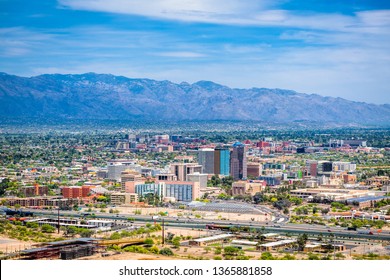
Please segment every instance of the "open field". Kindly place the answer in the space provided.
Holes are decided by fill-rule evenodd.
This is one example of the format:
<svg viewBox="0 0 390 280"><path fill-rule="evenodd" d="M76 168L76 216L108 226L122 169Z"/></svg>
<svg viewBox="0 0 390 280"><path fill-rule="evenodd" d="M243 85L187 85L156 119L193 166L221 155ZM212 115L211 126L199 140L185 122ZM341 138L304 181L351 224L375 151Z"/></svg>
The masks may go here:
<svg viewBox="0 0 390 280"><path fill-rule="evenodd" d="M258 214L247 214L219 212L205 211L197 211L177 209L159 207L155 208L144 208L128 206L119 206L115 208L122 214L133 214L137 211L141 211L140 215L158 215L159 212L167 212L168 217L178 217L182 218L189 217L194 218L196 214L201 216L201 218L213 220L244 221L252 221L261 222L265 221L270 218L270 217L259 212Z"/></svg>

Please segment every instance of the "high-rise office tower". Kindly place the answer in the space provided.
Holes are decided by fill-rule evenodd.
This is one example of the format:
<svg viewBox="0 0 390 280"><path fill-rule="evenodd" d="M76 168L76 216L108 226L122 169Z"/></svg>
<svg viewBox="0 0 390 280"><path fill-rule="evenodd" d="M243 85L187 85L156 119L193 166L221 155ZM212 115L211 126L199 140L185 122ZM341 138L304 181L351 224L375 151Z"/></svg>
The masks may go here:
<svg viewBox="0 0 390 280"><path fill-rule="evenodd" d="M214 174L219 174L228 176L230 173L230 153L229 149L225 148L216 148L214 152Z"/></svg>
<svg viewBox="0 0 390 280"><path fill-rule="evenodd" d="M214 159L215 161L214 152L215 152L214 149L206 148L204 149L200 149L198 152L198 162L202 167L202 173L210 174L214 174L215 173L214 168Z"/></svg>
<svg viewBox="0 0 390 280"><path fill-rule="evenodd" d="M178 181L187 181L187 175L190 174L197 172L201 173L202 171L202 166L195 163L179 163L175 162L177 163L172 163L170 168L171 172L171 173L175 175Z"/></svg>
<svg viewBox="0 0 390 280"><path fill-rule="evenodd" d="M247 177L247 162L246 153L247 149L245 145L239 142L237 142L233 144L233 149L231 153L230 164L230 173L234 180L246 179Z"/></svg>

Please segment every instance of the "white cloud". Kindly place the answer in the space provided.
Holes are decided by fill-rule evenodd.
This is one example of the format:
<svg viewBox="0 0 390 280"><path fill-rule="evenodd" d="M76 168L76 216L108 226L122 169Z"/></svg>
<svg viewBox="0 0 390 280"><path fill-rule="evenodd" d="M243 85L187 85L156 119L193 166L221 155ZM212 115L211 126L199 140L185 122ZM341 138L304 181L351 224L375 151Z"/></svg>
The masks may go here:
<svg viewBox="0 0 390 280"><path fill-rule="evenodd" d="M199 0L195 1L189 0L112 0L108 1L102 0L59 0L60 5L65 8L80 10L99 11L113 13L136 15L169 20L211 23L231 25L283 26L315 28L328 30L337 29L342 29L348 26L356 24L356 19L352 16L348 16L336 14L305 14L299 15L289 11L277 9L277 4L281 1L259 0L248 1L236 0ZM361 15L365 18L368 16Z"/></svg>
<svg viewBox="0 0 390 280"><path fill-rule="evenodd" d="M201 53L186 51L175 51L171 52L166 52L154 53L155 55L160 56L166 57L183 58L196 58L205 57L206 55Z"/></svg>
<svg viewBox="0 0 390 280"><path fill-rule="evenodd" d="M243 14L249 11L257 10L269 6L270 0L262 1L257 0L249 1L227 0L148 0L113 0L109 1L101 0L58 0L61 6L74 9L103 11L115 13L134 14L153 17L179 19L183 20L187 17L191 20L202 20L203 17L222 15Z"/></svg>

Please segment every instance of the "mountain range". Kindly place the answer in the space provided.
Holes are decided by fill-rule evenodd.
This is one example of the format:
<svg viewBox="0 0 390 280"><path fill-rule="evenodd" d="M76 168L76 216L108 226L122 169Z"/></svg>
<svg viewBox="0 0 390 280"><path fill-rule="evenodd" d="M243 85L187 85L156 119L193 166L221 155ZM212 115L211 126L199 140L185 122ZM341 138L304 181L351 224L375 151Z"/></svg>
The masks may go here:
<svg viewBox="0 0 390 280"><path fill-rule="evenodd" d="M378 105L351 101L340 98L326 97L315 94L308 94L300 93L290 90L261 88L241 89L231 88L208 81L201 81L191 84L185 82L178 84L168 81L159 81L148 79L134 79L106 74L89 73L77 75L47 74L28 78L0 73L0 118L19 118L96 119L114 119L171 121L194 120L245 120L286 123L290 122L309 121L326 123L330 122L342 124L373 124L386 125L390 124L390 104Z"/></svg>

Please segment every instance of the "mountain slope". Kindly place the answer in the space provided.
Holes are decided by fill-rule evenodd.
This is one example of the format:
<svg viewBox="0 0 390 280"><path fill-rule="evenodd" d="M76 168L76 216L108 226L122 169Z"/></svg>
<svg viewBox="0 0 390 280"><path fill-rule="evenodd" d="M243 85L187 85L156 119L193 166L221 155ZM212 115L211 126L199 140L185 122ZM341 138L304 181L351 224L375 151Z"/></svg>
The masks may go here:
<svg viewBox="0 0 390 280"><path fill-rule="evenodd" d="M350 101L340 98L324 97L314 94L303 94L288 90L259 88L245 89L234 89L207 81L202 81L192 84L185 83L177 84L167 81L158 81L146 79L130 79L125 77L102 74L89 73L80 75L44 75L28 78L0 73L0 117L23 117L93 119L129 119L152 120L252 120L272 122L312 121L321 122L376 124L390 124L390 105L377 105Z"/></svg>

